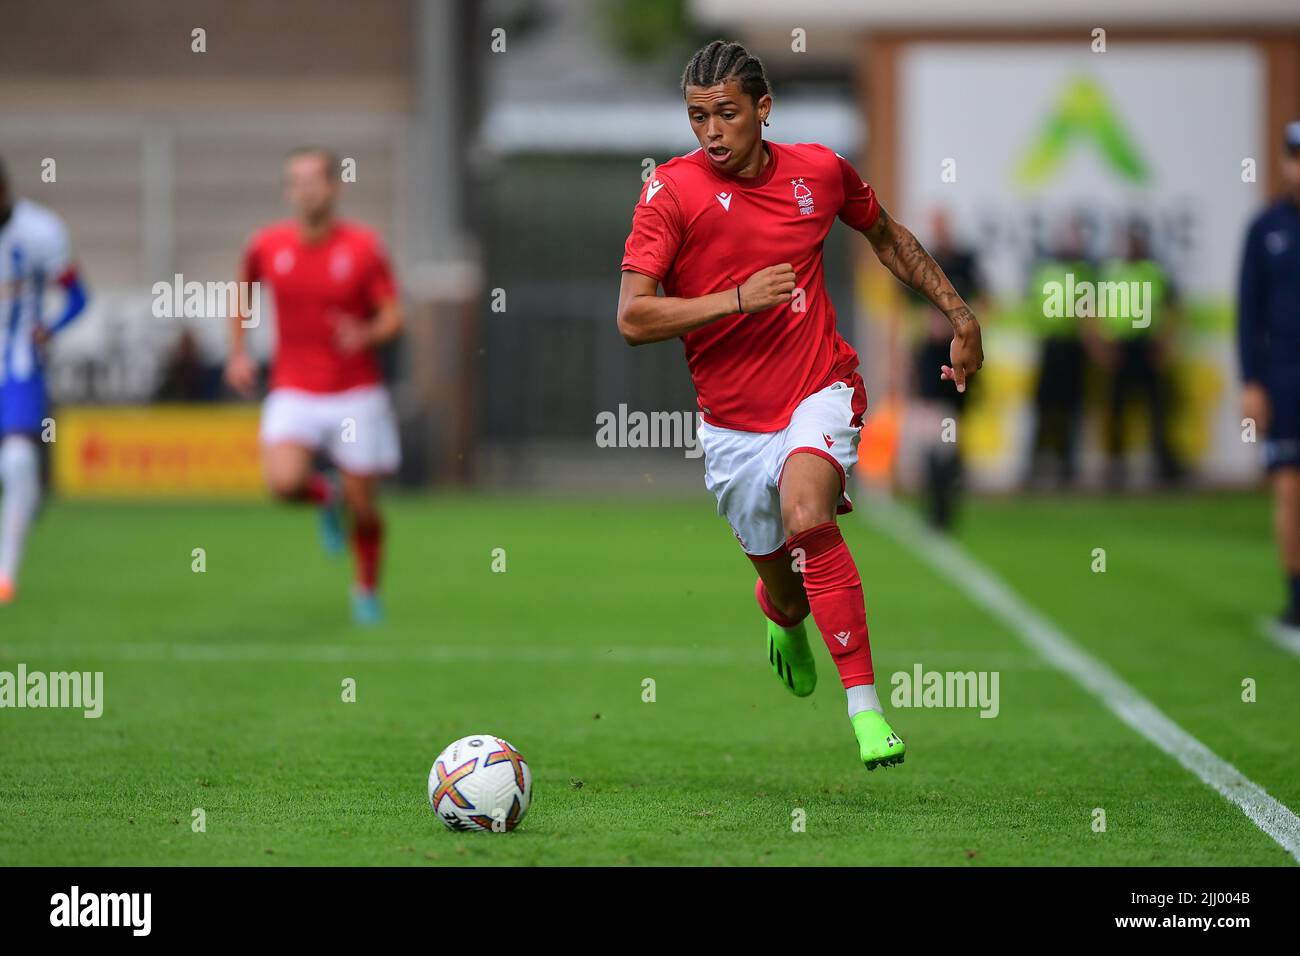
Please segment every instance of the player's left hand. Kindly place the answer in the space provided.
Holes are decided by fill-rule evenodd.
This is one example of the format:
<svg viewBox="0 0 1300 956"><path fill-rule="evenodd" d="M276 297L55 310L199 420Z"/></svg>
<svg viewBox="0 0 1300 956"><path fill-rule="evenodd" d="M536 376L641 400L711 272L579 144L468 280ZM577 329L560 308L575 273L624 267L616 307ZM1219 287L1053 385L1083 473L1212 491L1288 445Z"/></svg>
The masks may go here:
<svg viewBox="0 0 1300 956"><path fill-rule="evenodd" d="M38 322L32 330L32 339L35 345L39 348L43 348L50 340L52 336L48 328L44 325Z"/></svg>
<svg viewBox="0 0 1300 956"><path fill-rule="evenodd" d="M950 348L950 356L951 366L941 366L941 380L954 382L958 393L965 391L967 378L981 368L983 363L983 355L980 326L974 316L970 314L956 325Z"/></svg>
<svg viewBox="0 0 1300 956"><path fill-rule="evenodd" d="M344 354L352 354L372 346L373 342L369 325L351 316L341 314L336 318L334 339L337 349Z"/></svg>

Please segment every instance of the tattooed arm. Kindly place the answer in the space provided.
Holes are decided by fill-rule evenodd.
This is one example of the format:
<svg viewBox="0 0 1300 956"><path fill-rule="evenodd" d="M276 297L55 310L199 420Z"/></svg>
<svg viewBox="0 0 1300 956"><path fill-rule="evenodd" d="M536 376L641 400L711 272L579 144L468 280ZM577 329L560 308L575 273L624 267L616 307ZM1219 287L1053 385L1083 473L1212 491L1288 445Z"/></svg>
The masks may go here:
<svg viewBox="0 0 1300 956"><path fill-rule="evenodd" d="M941 379L954 381L958 392L965 392L966 379L982 366L983 356L979 324L971 310L957 293L936 262L907 228L892 218L882 208L876 222L864 231L880 262L901 281L929 300L951 323L954 335L950 350L952 366L941 366Z"/></svg>

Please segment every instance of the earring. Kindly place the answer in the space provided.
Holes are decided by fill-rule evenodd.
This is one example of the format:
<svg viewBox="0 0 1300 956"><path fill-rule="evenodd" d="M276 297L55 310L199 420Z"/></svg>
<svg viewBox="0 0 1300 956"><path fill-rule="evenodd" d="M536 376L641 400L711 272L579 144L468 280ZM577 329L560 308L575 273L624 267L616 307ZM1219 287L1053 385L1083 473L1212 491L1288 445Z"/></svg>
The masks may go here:
<svg viewBox="0 0 1300 956"><path fill-rule="evenodd" d="M761 124L765 127L771 126L770 125L767 119L763 119Z"/></svg>

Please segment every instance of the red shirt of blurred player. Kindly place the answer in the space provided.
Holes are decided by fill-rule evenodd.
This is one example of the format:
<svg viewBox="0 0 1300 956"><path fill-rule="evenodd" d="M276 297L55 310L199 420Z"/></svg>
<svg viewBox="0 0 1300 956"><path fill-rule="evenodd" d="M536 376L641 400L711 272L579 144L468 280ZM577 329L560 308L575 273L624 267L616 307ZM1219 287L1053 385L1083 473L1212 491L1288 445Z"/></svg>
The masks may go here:
<svg viewBox="0 0 1300 956"><path fill-rule="evenodd" d="M350 327L368 322L396 292L392 272L379 239L367 228L343 220L332 221L322 237L306 238L298 222L290 220L269 225L254 235L244 253L242 271L243 280L269 285L274 295L277 320L277 339L271 377L271 388L294 388L314 392L335 392L380 382L381 377L374 351L370 347L349 348Z"/></svg>

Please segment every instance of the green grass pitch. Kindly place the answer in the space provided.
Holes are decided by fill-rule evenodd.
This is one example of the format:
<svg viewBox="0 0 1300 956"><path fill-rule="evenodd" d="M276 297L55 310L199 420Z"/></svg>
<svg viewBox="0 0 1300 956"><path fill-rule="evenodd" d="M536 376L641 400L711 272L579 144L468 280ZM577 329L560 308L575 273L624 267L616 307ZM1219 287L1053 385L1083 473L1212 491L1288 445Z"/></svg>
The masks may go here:
<svg viewBox="0 0 1300 956"><path fill-rule="evenodd" d="M0 710L0 864L413 864L1287 865L1293 861L1236 808L1143 739L923 563L855 516L842 519L865 583L878 682L886 699L891 673L913 669L999 672L1000 715L982 720L975 710L886 708L910 750L904 767L867 774L858 762L837 679L824 648L818 645L820 687L810 700L793 699L769 673L750 569L704 493L693 499L583 502L511 497L403 497L389 501L388 623L366 632L347 621L348 562L319 552L311 513L262 505L50 505L34 533L18 604L0 610L0 669L103 670L106 702L101 720L59 710ZM1291 808L1299 807L1300 662L1262 638L1256 620L1281 602L1263 496L972 503L959 540L1029 602L1206 745ZM535 771L535 803L520 830L510 835L448 833L430 812L424 787L433 756L452 739L474 731L501 734L521 749ZM1092 549L1106 549L1107 572L1091 573ZM192 549L206 549L206 573L191 571ZM1242 702L1242 679L1257 681L1257 701ZM343 679L356 679L357 702L342 702ZM493 548L505 549L506 572L492 572ZM207 832L191 831L193 809L205 811ZM1093 832L1094 809L1105 810L1106 832ZM643 702L644 679L655 680L655 702Z"/></svg>

